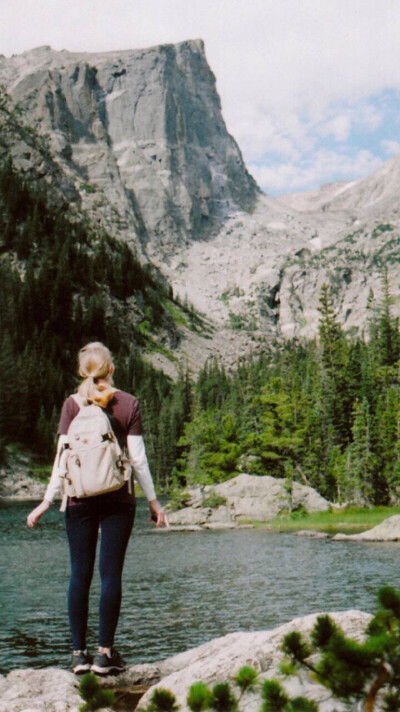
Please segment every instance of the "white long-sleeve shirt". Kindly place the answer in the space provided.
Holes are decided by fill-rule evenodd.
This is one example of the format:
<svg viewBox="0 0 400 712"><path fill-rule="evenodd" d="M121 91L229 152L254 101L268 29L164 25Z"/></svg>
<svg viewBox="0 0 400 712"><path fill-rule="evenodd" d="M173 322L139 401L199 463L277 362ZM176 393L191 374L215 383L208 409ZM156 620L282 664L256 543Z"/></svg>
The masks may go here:
<svg viewBox="0 0 400 712"><path fill-rule="evenodd" d="M135 478L148 501L156 499L156 495L152 478L146 454L143 437L140 435L128 435L127 440L128 451L133 468ZM63 444L68 442L68 436L64 435L60 435L58 440L57 449L57 453L54 462L51 476L44 497L48 502L53 502L54 498L61 493L61 479L58 465L60 452Z"/></svg>

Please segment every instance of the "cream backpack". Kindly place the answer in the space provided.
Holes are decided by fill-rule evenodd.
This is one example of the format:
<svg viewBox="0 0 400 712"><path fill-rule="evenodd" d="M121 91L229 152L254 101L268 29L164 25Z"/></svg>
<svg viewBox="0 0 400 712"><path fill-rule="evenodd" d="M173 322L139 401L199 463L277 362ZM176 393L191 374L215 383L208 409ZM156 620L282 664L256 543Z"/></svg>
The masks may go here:
<svg viewBox="0 0 400 712"><path fill-rule="evenodd" d="M78 395L73 394L73 398L78 403L80 410L70 424L67 435L68 441L64 444L60 454L59 467L59 474L63 481L64 498L61 509L65 509L66 501L68 496L84 498L118 490L128 481L130 492L132 468L130 462L123 452L115 435L109 418L103 408L94 404L90 404Z"/></svg>

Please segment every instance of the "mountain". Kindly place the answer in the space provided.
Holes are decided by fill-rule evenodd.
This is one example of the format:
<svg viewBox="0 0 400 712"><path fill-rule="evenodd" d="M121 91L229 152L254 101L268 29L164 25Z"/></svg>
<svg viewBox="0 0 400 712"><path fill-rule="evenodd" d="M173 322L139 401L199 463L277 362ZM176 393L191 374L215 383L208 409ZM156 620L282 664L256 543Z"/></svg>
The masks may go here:
<svg viewBox="0 0 400 712"><path fill-rule="evenodd" d="M346 211L359 219L375 219L380 216L390 219L398 219L400 212L400 208L397 204L400 190L400 156L396 156L384 164L369 176L355 181L328 184L315 191L286 195L278 200L284 204L303 212L307 212L315 210L321 210L328 213Z"/></svg>
<svg viewBox="0 0 400 712"><path fill-rule="evenodd" d="M400 155L384 164L367 177L351 182L324 186L318 191L280 197L280 203L294 207L310 219L314 215L319 219L324 216L328 224L335 218L338 222L338 230L328 239L324 228L318 233L319 248L314 254L304 251L288 259L285 266L280 290L284 298L285 310L281 312L282 326L287 335L313 334L317 328L318 314L318 296L323 282L330 283L339 317L348 331L359 331L363 329L367 318L366 305L374 294L372 305L378 308L382 290L382 271L387 268L392 297L392 307L394 315L400 315L400 207L399 203L400 181Z"/></svg>
<svg viewBox="0 0 400 712"><path fill-rule="evenodd" d="M13 100L42 132L50 136L54 153L59 163L75 174L75 183L85 209L98 214L103 222L125 239L137 239L143 253L149 257L169 257L178 245L187 243L193 235L206 238L217 229L225 215L238 209L251 210L259 190L245 167L238 147L226 130L213 75L206 61L203 42L199 40L141 50L95 54L56 52L49 47L41 47L18 56L0 59L0 78Z"/></svg>
<svg viewBox="0 0 400 712"><path fill-rule="evenodd" d="M324 186L318 191L275 199L263 194L247 170L238 146L226 130L214 76L208 65L201 39L140 50L91 54L56 51L44 46L10 58L0 57L0 79L16 108L41 136L48 149L49 161L43 169L43 180L58 186L73 209L133 248L143 263L151 262L166 279L178 297L209 317L215 330L205 335L191 329L181 336L178 355L195 370L210 356L217 356L231 366L250 351L264 349L264 342L279 337L312 337L317 330L319 293L323 282L330 282L339 317L347 330L362 328L366 318L366 305L372 288L379 303L382 266L387 266L394 299L393 311L400 314L399 300L400 274L398 254L400 158L394 158L366 179ZM26 172L35 158L16 141L11 151Z"/></svg>

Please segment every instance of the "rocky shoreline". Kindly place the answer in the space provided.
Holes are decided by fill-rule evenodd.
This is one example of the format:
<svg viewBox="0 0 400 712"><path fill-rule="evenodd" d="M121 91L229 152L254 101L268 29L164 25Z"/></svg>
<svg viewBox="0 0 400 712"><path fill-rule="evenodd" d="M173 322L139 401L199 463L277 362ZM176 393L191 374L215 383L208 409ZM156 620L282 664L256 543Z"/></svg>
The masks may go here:
<svg viewBox="0 0 400 712"><path fill-rule="evenodd" d="M287 480L265 476L259 476L242 473L222 483L189 489L184 494L185 499L184 506L177 511L169 511L169 518L172 525L182 527L197 527L209 529L237 528L245 520L255 520L264 522L272 519L281 513L301 510L306 512L329 511L330 503L311 487L295 482L288 485Z"/></svg>
<svg viewBox="0 0 400 712"><path fill-rule="evenodd" d="M16 451L7 452L5 461L0 467L0 499L15 500L36 500L38 501L42 499L46 488L46 484L30 475L29 472L33 468L34 462L33 457L28 453L21 450Z"/></svg>
<svg viewBox="0 0 400 712"><path fill-rule="evenodd" d="M115 690L137 690L139 685L146 691L139 704L144 707L149 701L155 686L167 688L175 694L180 705L180 712L188 712L186 696L191 684L201 680L211 685L223 681L229 681L242 665L253 665L259 672L261 680L279 677L279 664L282 659L281 644L283 638L288 632L296 630L308 637L318 614L312 614L291 621L272 630L231 633L161 661L150 664L133 666L117 678L106 678L101 684ZM77 688L77 678L71 673L55 667L40 670L26 669L15 670L0 678L0 712L66 712L77 712L82 701ZM346 707L332 700L328 690L317 684L303 671L300 676L289 677L283 683L290 695L302 695L315 700L319 705L320 712L341 712ZM371 618L369 614L356 610L330 614L349 637L360 640L367 624ZM259 695L251 693L247 697L246 712L257 712L260 705Z"/></svg>
<svg viewBox="0 0 400 712"><path fill-rule="evenodd" d="M253 522L267 522L281 513L302 510L306 512L328 511L331 505L311 487L294 482L289 490L285 480L264 476L256 476L243 473L221 484L187 489L185 505L175 512L168 504L167 508L172 531L193 532L211 530L249 529L254 527ZM47 485L27 474L32 465L32 458L22 451L9 456L7 464L0 467L0 501L41 501ZM400 515L392 515L370 530L354 534L339 533L333 536L326 533L305 528L294 533L298 536L332 539L336 541L400 541Z"/></svg>

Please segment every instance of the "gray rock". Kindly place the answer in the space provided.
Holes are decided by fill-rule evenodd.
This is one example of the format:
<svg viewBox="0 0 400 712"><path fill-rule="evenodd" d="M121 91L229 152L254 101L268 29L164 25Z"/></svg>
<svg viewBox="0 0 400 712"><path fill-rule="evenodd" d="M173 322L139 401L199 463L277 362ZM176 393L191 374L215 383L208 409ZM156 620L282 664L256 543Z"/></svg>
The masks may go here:
<svg viewBox="0 0 400 712"><path fill-rule="evenodd" d="M75 172L83 204L89 211L100 210L111 230L119 225L128 237L136 236L147 254L174 254L177 244L184 244L191 235L209 236L231 211L252 209L260 189L246 170L239 148L226 130L214 76L207 63L202 40L195 40L146 49L92 54L54 51L50 48L40 48L0 61L0 78L16 102L36 121L42 131L51 135L54 154L61 166Z"/></svg>
<svg viewBox="0 0 400 712"><path fill-rule="evenodd" d="M273 630L234 633L221 637L157 663L134 666L118 677L107 678L102 684L112 689L128 689L139 685L150 687L139 704L145 707L156 686L167 688L174 692L182 706L181 712L187 712L186 696L191 684L201 680L211 685L220 681L229 681L243 664L253 665L260 673L260 680L279 676L278 665L282 658L281 643L283 636L294 629L308 636L318 614L314 614L302 618L298 618ZM0 712L77 712L82 702L77 689L77 678L71 673L54 667L41 670L23 669L15 670L0 678ZM316 700L320 705L321 712L339 712L346 709L337 702L333 703L328 692L315 684L305 673L283 682L290 695L302 695ZM359 641L371 615L355 610L330 614L347 635ZM258 695L247 695L246 700L246 712L257 712L261 703Z"/></svg>
<svg viewBox="0 0 400 712"><path fill-rule="evenodd" d="M204 531L204 527L203 527L199 525L171 525L169 529L171 531ZM151 530L154 531L165 531L164 529L160 529L158 530Z"/></svg>
<svg viewBox="0 0 400 712"><path fill-rule="evenodd" d="M40 670L23 669L11 671L3 680L0 703L0 712L34 712L77 712L82 700L77 689L76 679L73 674L63 670L52 668Z"/></svg>
<svg viewBox="0 0 400 712"><path fill-rule="evenodd" d="M261 680L280 677L278 666L282 658L281 643L284 636L294 630L308 636L315 622L317 614L296 619L271 631L243 632L230 634L168 659L160 663L161 681L149 689L140 702L144 707L149 700L155 687L167 688L175 694L181 707L181 712L188 712L186 698L190 685L200 680L210 685L223 681L231 681L232 676L245 664L253 666L259 671ZM302 695L319 703L321 712L338 712L347 709L344 705L332 700L328 691L314 682L308 675L303 673L298 677L290 678L283 683L290 695ZM347 635L359 640L371 616L358 610L330 614ZM256 694L246 695L245 711L250 712L258 712L260 705L260 696Z"/></svg>
<svg viewBox="0 0 400 712"><path fill-rule="evenodd" d="M400 515L395 515L386 519L378 525L367 531L360 533L349 535L338 533L332 538L336 541L344 540L365 541L400 541Z"/></svg>
<svg viewBox="0 0 400 712"><path fill-rule="evenodd" d="M315 531L311 530L301 530L296 532L296 536L300 536L304 537L315 538L321 539L330 538L330 535L324 532Z"/></svg>
<svg viewBox="0 0 400 712"><path fill-rule="evenodd" d="M0 467L0 497L18 499L41 500L45 491L46 485L30 476L29 472L33 465L33 460L32 456L22 450L14 452L10 451L6 453L6 463Z"/></svg>
<svg viewBox="0 0 400 712"><path fill-rule="evenodd" d="M329 510L329 503L314 490L310 487L297 483L293 483L291 497L288 493L285 480L266 476L254 476L243 473L221 484L204 487L203 492L188 490L191 497L188 501L195 503L169 515L171 524L178 525L192 525L196 524L210 528L210 525L217 524L220 529L222 524L227 528L231 525L239 524L241 519L248 519L262 521L267 521L275 517L281 512L302 507L308 512ZM213 509L201 507L201 498L206 499L213 494L220 496L226 500L226 504Z"/></svg>

